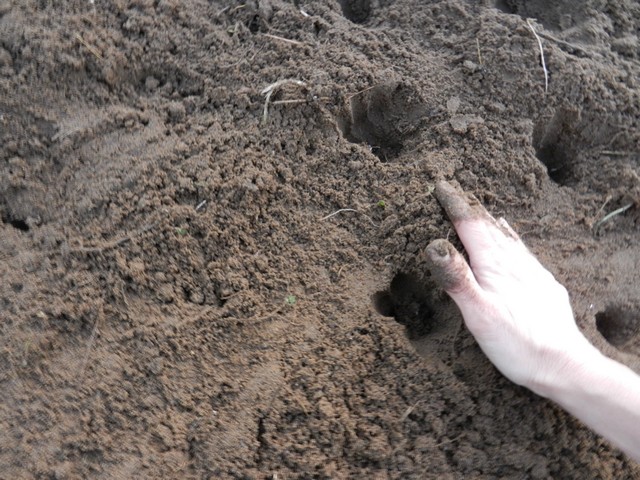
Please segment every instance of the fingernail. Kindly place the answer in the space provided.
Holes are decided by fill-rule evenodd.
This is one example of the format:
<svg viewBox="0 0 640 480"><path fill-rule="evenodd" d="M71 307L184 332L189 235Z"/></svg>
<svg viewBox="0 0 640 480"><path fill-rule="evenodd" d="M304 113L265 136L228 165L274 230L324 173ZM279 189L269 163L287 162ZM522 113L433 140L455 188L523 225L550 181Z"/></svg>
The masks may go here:
<svg viewBox="0 0 640 480"><path fill-rule="evenodd" d="M456 288L464 276L464 272L460 263L455 261L459 256L453 245L449 242L443 239L439 239L432 242L426 247L425 252L427 256L427 264L433 278L438 285L445 290L449 291Z"/></svg>
<svg viewBox="0 0 640 480"><path fill-rule="evenodd" d="M493 219L483 206L481 202L471 193L462 191L445 181L440 181L436 184L435 195L438 201L444 209L452 222L475 219L480 218Z"/></svg>
<svg viewBox="0 0 640 480"><path fill-rule="evenodd" d="M472 208L463 192L459 191L446 181L439 181L436 186L435 193L436 197L452 221L462 220L475 217L477 214Z"/></svg>
<svg viewBox="0 0 640 480"><path fill-rule="evenodd" d="M430 259L434 261L441 262L449 258L451 254L449 247L451 244L445 240L439 239L430 243L426 248L426 252Z"/></svg>

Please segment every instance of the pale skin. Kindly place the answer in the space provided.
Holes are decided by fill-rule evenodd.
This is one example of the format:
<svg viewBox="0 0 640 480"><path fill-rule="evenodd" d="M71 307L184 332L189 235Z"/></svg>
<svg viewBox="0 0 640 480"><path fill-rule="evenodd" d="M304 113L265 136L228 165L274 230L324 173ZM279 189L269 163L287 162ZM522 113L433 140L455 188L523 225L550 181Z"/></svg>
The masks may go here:
<svg viewBox="0 0 640 480"><path fill-rule="evenodd" d="M586 339L576 325L566 289L538 261L504 219L495 220L475 198L445 182L439 182L434 193L451 220L469 256L470 265L447 240L435 240L426 249L432 275L459 307L466 325L486 355L502 374L515 383L555 402L635 460L640 462L640 376L627 367L605 356Z"/></svg>

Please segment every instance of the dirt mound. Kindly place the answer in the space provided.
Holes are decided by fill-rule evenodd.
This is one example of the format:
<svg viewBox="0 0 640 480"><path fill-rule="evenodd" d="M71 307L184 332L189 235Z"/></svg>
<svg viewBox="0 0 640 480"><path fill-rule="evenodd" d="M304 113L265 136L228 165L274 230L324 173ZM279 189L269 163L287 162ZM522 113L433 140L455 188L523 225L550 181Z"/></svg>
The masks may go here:
<svg viewBox="0 0 640 480"><path fill-rule="evenodd" d="M476 194L494 214L505 216L547 267L569 288L580 328L602 351L640 371L640 247L637 240L640 231L638 5L630 0L571 2L369 0L224 2L147 0L44 2L0 0L0 320L0 476L15 478L638 478L640 468L555 406L506 381L481 354L451 301L433 285L422 251L432 239L456 236L431 193L437 178L452 179ZM547 93L538 44L526 19L541 37L549 82Z"/></svg>

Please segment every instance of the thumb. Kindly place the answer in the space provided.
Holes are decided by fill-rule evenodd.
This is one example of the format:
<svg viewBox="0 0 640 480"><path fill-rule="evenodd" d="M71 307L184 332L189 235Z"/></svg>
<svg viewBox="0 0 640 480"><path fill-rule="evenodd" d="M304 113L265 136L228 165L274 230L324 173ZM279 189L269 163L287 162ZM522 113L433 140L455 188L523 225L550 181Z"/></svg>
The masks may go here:
<svg viewBox="0 0 640 480"><path fill-rule="evenodd" d="M478 311L482 306L486 304L484 292L476 280L474 275L466 261L449 241L442 239L430 242L425 251L428 265L434 279L439 286L445 290L458 306L466 320L468 315Z"/></svg>

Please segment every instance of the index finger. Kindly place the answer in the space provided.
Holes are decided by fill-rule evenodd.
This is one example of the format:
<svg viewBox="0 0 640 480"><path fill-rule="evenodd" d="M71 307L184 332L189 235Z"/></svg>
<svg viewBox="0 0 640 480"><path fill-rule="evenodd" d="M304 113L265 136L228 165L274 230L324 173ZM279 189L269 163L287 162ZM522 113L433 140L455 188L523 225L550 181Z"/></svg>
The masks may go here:
<svg viewBox="0 0 640 480"><path fill-rule="evenodd" d="M458 235L469 255L471 262L478 261L485 257L494 255L496 247L502 248L508 240L514 240L510 233L505 231L474 196L456 188L446 181L441 181L436 184L435 195L441 205L452 222Z"/></svg>

